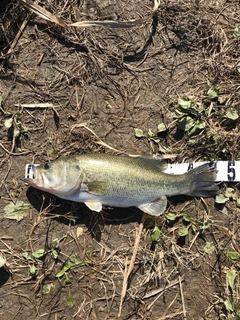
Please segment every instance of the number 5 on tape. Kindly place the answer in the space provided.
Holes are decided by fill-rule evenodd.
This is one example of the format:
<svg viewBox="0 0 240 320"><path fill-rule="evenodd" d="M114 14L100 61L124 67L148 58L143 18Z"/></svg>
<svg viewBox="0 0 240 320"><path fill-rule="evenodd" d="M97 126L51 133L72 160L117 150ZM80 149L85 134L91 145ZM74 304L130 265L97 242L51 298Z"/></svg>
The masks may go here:
<svg viewBox="0 0 240 320"><path fill-rule="evenodd" d="M216 180L214 181L229 182L239 182L240 180L240 161L215 161L217 175L216 173ZM205 163L209 163L207 162L195 162L191 163L184 163L168 164L167 168L164 172L171 174L182 174Z"/></svg>

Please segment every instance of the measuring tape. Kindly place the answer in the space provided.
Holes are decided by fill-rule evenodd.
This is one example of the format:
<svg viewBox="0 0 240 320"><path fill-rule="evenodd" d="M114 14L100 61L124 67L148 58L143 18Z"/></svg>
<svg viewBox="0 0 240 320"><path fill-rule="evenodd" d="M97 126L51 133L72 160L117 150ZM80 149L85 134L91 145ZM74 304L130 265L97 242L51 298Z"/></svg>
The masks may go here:
<svg viewBox="0 0 240 320"><path fill-rule="evenodd" d="M240 161L214 161L214 162L216 166L216 177L215 181L224 182L240 182ZM184 163L168 164L166 170L163 172L170 174L181 174L185 173L190 170L197 167L209 162L205 161L207 162L200 162ZM37 164L27 164L25 167L25 178L32 178L33 173L32 168L38 166Z"/></svg>
<svg viewBox="0 0 240 320"><path fill-rule="evenodd" d="M216 177L215 181L224 182L236 182L240 181L240 161L215 161L212 163L215 163L216 167ZM182 174L192 169L209 162L194 162L192 163L183 163L169 164L168 163L167 168L164 172L170 174Z"/></svg>

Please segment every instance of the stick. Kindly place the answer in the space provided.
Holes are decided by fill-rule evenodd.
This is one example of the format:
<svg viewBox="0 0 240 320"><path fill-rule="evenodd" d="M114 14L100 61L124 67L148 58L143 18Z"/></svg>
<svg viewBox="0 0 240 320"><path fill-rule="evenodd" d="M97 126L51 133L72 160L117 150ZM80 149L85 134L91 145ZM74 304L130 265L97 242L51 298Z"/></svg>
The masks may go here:
<svg viewBox="0 0 240 320"><path fill-rule="evenodd" d="M122 288L121 299L119 309L118 317L122 316L121 315L122 305L126 295L128 285L128 281L134 267L134 264L135 262L138 249L142 231L143 229L144 223L146 219L146 216L143 214L141 222L136 236L133 252L128 269L125 270L124 275L123 283Z"/></svg>

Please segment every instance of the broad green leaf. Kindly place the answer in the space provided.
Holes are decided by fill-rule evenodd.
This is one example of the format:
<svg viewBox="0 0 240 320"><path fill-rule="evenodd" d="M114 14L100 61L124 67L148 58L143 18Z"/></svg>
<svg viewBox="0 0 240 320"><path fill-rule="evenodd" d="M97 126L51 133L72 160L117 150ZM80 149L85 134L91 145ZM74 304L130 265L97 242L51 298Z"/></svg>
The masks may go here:
<svg viewBox="0 0 240 320"><path fill-rule="evenodd" d="M25 260L29 260L33 261L33 259L31 255L27 252L23 252L25 253L22 253L23 258L27 259Z"/></svg>
<svg viewBox="0 0 240 320"><path fill-rule="evenodd" d="M177 217L177 215L173 213L166 213L165 215L166 219L171 221L175 221Z"/></svg>
<svg viewBox="0 0 240 320"><path fill-rule="evenodd" d="M202 131L205 127L205 123L198 120L197 120L192 127L187 130L187 134L190 136L192 136L196 135Z"/></svg>
<svg viewBox="0 0 240 320"><path fill-rule="evenodd" d="M236 121L239 117L239 113L237 109L233 108L227 108L225 115L225 118L229 120Z"/></svg>
<svg viewBox="0 0 240 320"><path fill-rule="evenodd" d="M193 118L189 116L184 117L179 123L178 126L179 129L184 131L187 132L194 126L195 120L193 120Z"/></svg>
<svg viewBox="0 0 240 320"><path fill-rule="evenodd" d="M229 199L229 198L222 194L220 194L216 195L216 197L215 202L219 204L223 204L227 202Z"/></svg>
<svg viewBox="0 0 240 320"><path fill-rule="evenodd" d="M30 272L33 276L36 272L36 267L33 263L30 267Z"/></svg>
<svg viewBox="0 0 240 320"><path fill-rule="evenodd" d="M178 99L178 105L182 107L182 108L187 110L190 109L190 108L192 104L192 102L188 99L180 99L182 98Z"/></svg>
<svg viewBox="0 0 240 320"><path fill-rule="evenodd" d="M7 118L4 122L4 124L6 128L10 128L12 126L13 122L13 117L9 118Z"/></svg>
<svg viewBox="0 0 240 320"><path fill-rule="evenodd" d="M227 311L229 312L233 312L234 310L232 302L229 300L225 300L224 303L225 306Z"/></svg>
<svg viewBox="0 0 240 320"><path fill-rule="evenodd" d="M135 137L139 138L144 137L144 133L143 130L136 128L134 128L134 133Z"/></svg>
<svg viewBox="0 0 240 320"><path fill-rule="evenodd" d="M240 36L240 26L236 26L233 31L233 36L237 38L239 38Z"/></svg>
<svg viewBox="0 0 240 320"><path fill-rule="evenodd" d="M207 92L208 98L211 100L217 98L219 94L219 90L215 88L209 88L209 90Z"/></svg>
<svg viewBox="0 0 240 320"><path fill-rule="evenodd" d="M6 263L6 259L4 258L3 257L0 253L0 268L2 268Z"/></svg>
<svg viewBox="0 0 240 320"><path fill-rule="evenodd" d="M178 235L182 237L186 236L188 233L188 227L181 227L178 231Z"/></svg>
<svg viewBox="0 0 240 320"><path fill-rule="evenodd" d="M44 249L39 249L35 251L32 253L32 255L33 257L38 259L43 257L46 253Z"/></svg>
<svg viewBox="0 0 240 320"><path fill-rule="evenodd" d="M184 214L183 217L184 221L189 222L191 221L191 217L187 214Z"/></svg>
<svg viewBox="0 0 240 320"><path fill-rule="evenodd" d="M227 251L226 254L228 258L232 260L236 260L240 258L240 254L238 252L234 251Z"/></svg>
<svg viewBox="0 0 240 320"><path fill-rule="evenodd" d="M225 195L225 197L229 198L233 198L235 193L235 189L231 188L227 188L224 195Z"/></svg>
<svg viewBox="0 0 240 320"><path fill-rule="evenodd" d="M154 134L152 130L150 128L148 131L148 137L151 138L155 135Z"/></svg>
<svg viewBox="0 0 240 320"><path fill-rule="evenodd" d="M155 242L159 240L161 235L161 230L157 227L159 226L155 226L151 234L151 241Z"/></svg>
<svg viewBox="0 0 240 320"><path fill-rule="evenodd" d="M74 305L74 299L72 295L70 290L69 289L67 295L66 300L66 304L67 306L72 308Z"/></svg>
<svg viewBox="0 0 240 320"><path fill-rule="evenodd" d="M236 206L240 208L240 198L239 198L237 199L236 200Z"/></svg>
<svg viewBox="0 0 240 320"><path fill-rule="evenodd" d="M54 292L56 288L56 285L53 283L47 283L49 284L44 284L42 288L42 294L49 294Z"/></svg>
<svg viewBox="0 0 240 320"><path fill-rule="evenodd" d="M228 284L232 291L233 292L234 292L235 286L235 282L237 275L236 271L234 270L228 270L227 273L227 280Z"/></svg>
<svg viewBox="0 0 240 320"><path fill-rule="evenodd" d="M214 242L206 242L206 243L203 247L203 249L206 253L211 254L214 252L215 248L214 244L212 243Z"/></svg>
<svg viewBox="0 0 240 320"><path fill-rule="evenodd" d="M27 204L22 201L17 201L15 204L12 202L5 206L4 209L5 214L4 215L5 218L11 219L19 221L23 219L26 215L26 210L29 208L29 204Z"/></svg>
<svg viewBox="0 0 240 320"><path fill-rule="evenodd" d="M167 128L165 124L164 123L160 123L157 128L158 129L158 133L164 132L167 131Z"/></svg>

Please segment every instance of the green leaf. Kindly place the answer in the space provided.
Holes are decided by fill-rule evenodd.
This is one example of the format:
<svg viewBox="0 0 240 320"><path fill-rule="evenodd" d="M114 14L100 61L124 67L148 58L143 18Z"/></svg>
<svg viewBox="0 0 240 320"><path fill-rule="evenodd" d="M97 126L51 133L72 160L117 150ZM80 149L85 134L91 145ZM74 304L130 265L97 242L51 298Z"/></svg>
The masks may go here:
<svg viewBox="0 0 240 320"><path fill-rule="evenodd" d="M176 220L178 216L176 214L172 213L166 213L165 216L167 220L174 221Z"/></svg>
<svg viewBox="0 0 240 320"><path fill-rule="evenodd" d="M224 304L226 308L227 312L233 312L234 310L232 302L230 300L226 300L225 302L224 300Z"/></svg>
<svg viewBox="0 0 240 320"><path fill-rule="evenodd" d="M150 128L148 131L148 137L151 138L155 135L154 134L152 130Z"/></svg>
<svg viewBox="0 0 240 320"><path fill-rule="evenodd" d="M233 31L233 36L237 38L239 38L240 36L240 26L236 26Z"/></svg>
<svg viewBox="0 0 240 320"><path fill-rule="evenodd" d="M58 258L59 254L60 253L56 250L52 250L52 255L55 260Z"/></svg>
<svg viewBox="0 0 240 320"><path fill-rule="evenodd" d="M27 204L22 201L17 201L15 204L12 202L5 206L4 209L5 214L4 215L5 218L11 219L19 221L23 219L26 215L26 210L29 208L29 204Z"/></svg>
<svg viewBox="0 0 240 320"><path fill-rule="evenodd" d="M155 226L151 234L151 241L155 242L159 240L161 235L161 230L157 227L159 226Z"/></svg>
<svg viewBox="0 0 240 320"><path fill-rule="evenodd" d="M212 100L218 97L219 93L219 90L215 88L209 88L209 90L207 92L208 97L211 101Z"/></svg>
<svg viewBox="0 0 240 320"><path fill-rule="evenodd" d="M225 197L229 198L233 198L235 193L235 189L231 188L227 188L224 195L225 195Z"/></svg>
<svg viewBox="0 0 240 320"><path fill-rule="evenodd" d="M46 253L44 249L39 249L35 251L32 253L32 256L37 259L42 258Z"/></svg>
<svg viewBox="0 0 240 320"><path fill-rule="evenodd" d="M47 294L53 293L55 291L56 287L57 286L53 283L47 283L49 284L44 284L42 288L42 294L46 295Z"/></svg>
<svg viewBox="0 0 240 320"><path fill-rule="evenodd" d="M71 308L74 306L74 299L69 289L67 294L66 301L66 305Z"/></svg>
<svg viewBox="0 0 240 320"><path fill-rule="evenodd" d="M226 254L228 258L232 260L236 260L240 258L240 254L238 252L234 251L227 251Z"/></svg>
<svg viewBox="0 0 240 320"><path fill-rule="evenodd" d="M72 279L69 277L67 271L65 274L66 279L65 280L66 284L71 284L72 283Z"/></svg>
<svg viewBox="0 0 240 320"><path fill-rule="evenodd" d="M198 120L194 123L193 127L188 130L187 129L187 133L189 136L193 136L199 134L205 127L205 123Z"/></svg>
<svg viewBox="0 0 240 320"><path fill-rule="evenodd" d="M13 133L15 138L19 137L20 135L20 130L14 128L14 133Z"/></svg>
<svg viewBox="0 0 240 320"><path fill-rule="evenodd" d="M13 117L9 118L7 118L4 122L4 124L6 128L10 128L13 124Z"/></svg>
<svg viewBox="0 0 240 320"><path fill-rule="evenodd" d="M157 128L158 129L158 133L161 133L167 131L167 128L165 124L164 123L160 123Z"/></svg>
<svg viewBox="0 0 240 320"><path fill-rule="evenodd" d="M179 236L183 237L187 235L188 233L188 229L189 231L188 227L181 227L180 229L179 227L178 234Z"/></svg>
<svg viewBox="0 0 240 320"><path fill-rule="evenodd" d="M191 119L193 118L189 116L184 117L181 121L180 121L178 125L178 129L183 130L183 131L187 132L194 126L195 120Z"/></svg>
<svg viewBox="0 0 240 320"><path fill-rule="evenodd" d="M233 292L234 292L235 286L235 282L237 275L236 271L234 270L228 270L227 273L227 280L228 284L232 291Z"/></svg>
<svg viewBox="0 0 240 320"><path fill-rule="evenodd" d="M59 272L57 272L55 276L58 278L63 276L66 272L67 271L71 268L72 265L70 261L69 262L69 258L64 264L62 268Z"/></svg>
<svg viewBox="0 0 240 320"><path fill-rule="evenodd" d="M52 248L56 249L59 248L60 240L57 238L55 238L52 242Z"/></svg>
<svg viewBox="0 0 240 320"><path fill-rule="evenodd" d="M27 252L23 252L25 253L22 253L23 258L27 259L25 260L29 260L33 261L33 259L31 255Z"/></svg>
<svg viewBox="0 0 240 320"><path fill-rule="evenodd" d="M178 105L182 107L183 109L187 110L191 108L192 102L188 99L180 99L182 98L178 99Z"/></svg>
<svg viewBox="0 0 240 320"><path fill-rule="evenodd" d="M197 231L197 227L195 223L191 223L191 227L194 233L198 232Z"/></svg>
<svg viewBox="0 0 240 320"><path fill-rule="evenodd" d="M229 199L229 198L222 194L220 194L216 195L216 197L215 202L219 204L223 204L227 202Z"/></svg>
<svg viewBox="0 0 240 320"><path fill-rule="evenodd" d="M30 272L33 276L36 272L36 267L33 263L30 267Z"/></svg>
<svg viewBox="0 0 240 320"><path fill-rule="evenodd" d="M236 205L239 209L240 207L240 198L236 199Z"/></svg>
<svg viewBox="0 0 240 320"><path fill-rule="evenodd" d="M2 268L6 263L6 259L4 258L3 257L0 253L0 268Z"/></svg>
<svg viewBox="0 0 240 320"><path fill-rule="evenodd" d="M203 247L203 249L206 253L211 254L214 252L215 248L214 244L212 243L214 242L206 242L206 243Z"/></svg>
<svg viewBox="0 0 240 320"><path fill-rule="evenodd" d="M237 109L233 108L227 108L225 115L225 118L229 120L236 121L239 117L239 113Z"/></svg>
<svg viewBox="0 0 240 320"><path fill-rule="evenodd" d="M183 220L187 222L190 222L191 221L191 217L187 214L184 214L183 216Z"/></svg>
<svg viewBox="0 0 240 320"><path fill-rule="evenodd" d="M144 133L143 130L136 128L134 128L134 133L135 137L139 138L144 137Z"/></svg>

